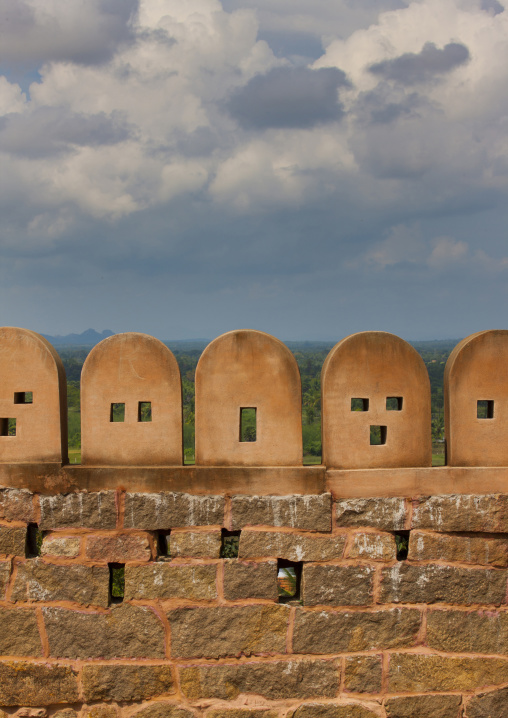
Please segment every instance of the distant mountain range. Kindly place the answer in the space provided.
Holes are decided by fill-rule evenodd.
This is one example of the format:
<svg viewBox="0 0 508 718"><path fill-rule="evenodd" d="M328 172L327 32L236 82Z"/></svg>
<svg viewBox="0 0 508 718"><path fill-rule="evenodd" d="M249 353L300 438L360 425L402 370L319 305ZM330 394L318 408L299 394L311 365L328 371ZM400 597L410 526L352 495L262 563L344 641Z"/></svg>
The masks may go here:
<svg viewBox="0 0 508 718"><path fill-rule="evenodd" d="M54 346L71 345L91 346L95 345L104 339L115 334L110 330L105 330L99 333L93 329L89 329L79 334L73 334L53 336L44 334L43 336Z"/></svg>

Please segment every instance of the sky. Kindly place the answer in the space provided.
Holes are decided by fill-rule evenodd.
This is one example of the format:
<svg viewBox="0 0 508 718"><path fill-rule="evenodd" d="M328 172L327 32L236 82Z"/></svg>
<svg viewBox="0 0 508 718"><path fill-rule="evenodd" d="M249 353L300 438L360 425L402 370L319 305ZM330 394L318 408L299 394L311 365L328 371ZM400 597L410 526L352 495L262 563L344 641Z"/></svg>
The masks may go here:
<svg viewBox="0 0 508 718"><path fill-rule="evenodd" d="M54 335L87 330L140 331L165 339L212 338L232 329L255 327L285 340L337 340L358 331L383 329L409 340L463 337L477 330L508 327L508 0L1 0L0 15L0 323Z"/></svg>

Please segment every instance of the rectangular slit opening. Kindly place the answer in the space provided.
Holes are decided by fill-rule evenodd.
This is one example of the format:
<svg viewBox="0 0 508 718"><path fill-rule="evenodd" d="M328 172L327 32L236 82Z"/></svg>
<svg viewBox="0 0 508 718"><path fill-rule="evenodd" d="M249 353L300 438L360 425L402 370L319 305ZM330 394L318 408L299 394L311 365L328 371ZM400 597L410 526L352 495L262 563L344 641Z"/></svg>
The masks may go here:
<svg viewBox="0 0 508 718"><path fill-rule="evenodd" d="M16 436L16 418L0 418L0 436Z"/></svg>
<svg viewBox="0 0 508 718"><path fill-rule="evenodd" d="M26 558L34 558L41 555L41 548L44 535L36 523L31 523L27 526L25 554Z"/></svg>
<svg viewBox="0 0 508 718"><path fill-rule="evenodd" d="M108 563L109 573L109 588L110 604L117 604L123 602L125 586L125 564L115 563Z"/></svg>
<svg viewBox="0 0 508 718"><path fill-rule="evenodd" d="M255 407L244 407L240 409L240 431L239 442L255 442L257 439L257 417L256 415L257 411Z"/></svg>
<svg viewBox="0 0 508 718"><path fill-rule="evenodd" d="M351 398L351 411L361 411L361 412L369 410L369 398Z"/></svg>
<svg viewBox="0 0 508 718"><path fill-rule="evenodd" d="M408 550L409 546L410 530L401 530L394 533L396 545L396 557L398 561L405 561L408 557Z"/></svg>
<svg viewBox="0 0 508 718"><path fill-rule="evenodd" d="M387 427L378 425L370 425L370 445L385 445L387 437Z"/></svg>
<svg viewBox="0 0 508 718"><path fill-rule="evenodd" d="M125 403L111 403L110 416L110 422L125 422Z"/></svg>
<svg viewBox="0 0 508 718"><path fill-rule="evenodd" d="M278 599L279 603L300 602L300 591L303 562L294 562L283 559L279 559L277 565L277 577Z"/></svg>
<svg viewBox="0 0 508 718"><path fill-rule="evenodd" d="M477 400L477 418L482 419L494 419L494 400Z"/></svg>
<svg viewBox="0 0 508 718"><path fill-rule="evenodd" d="M239 543L241 531L229 531L225 529L221 529L221 543L220 558L237 558L239 551Z"/></svg>
<svg viewBox="0 0 508 718"><path fill-rule="evenodd" d="M168 530L161 530L157 531L157 560L170 560L170 537L171 529Z"/></svg>
<svg viewBox="0 0 508 718"><path fill-rule="evenodd" d="M152 415L151 402L148 401L138 402L138 422L152 422Z"/></svg>
<svg viewBox="0 0 508 718"><path fill-rule="evenodd" d="M29 391L30 392L14 392L14 404L33 404L33 392Z"/></svg>
<svg viewBox="0 0 508 718"><path fill-rule="evenodd" d="M397 396L399 397L386 397L386 411L402 411L403 405L403 397Z"/></svg>

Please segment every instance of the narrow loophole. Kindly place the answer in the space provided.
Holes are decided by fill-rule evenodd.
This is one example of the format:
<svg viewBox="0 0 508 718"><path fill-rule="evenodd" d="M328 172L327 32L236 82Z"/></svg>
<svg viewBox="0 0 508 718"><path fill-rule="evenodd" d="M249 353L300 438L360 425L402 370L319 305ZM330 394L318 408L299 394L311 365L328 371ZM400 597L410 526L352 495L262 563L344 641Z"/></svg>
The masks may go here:
<svg viewBox="0 0 508 718"><path fill-rule="evenodd" d="M14 404L33 404L33 394L32 390L27 392L14 392Z"/></svg>
<svg viewBox="0 0 508 718"><path fill-rule="evenodd" d="M170 557L170 536L171 530L159 530L157 533L157 558L160 560Z"/></svg>
<svg viewBox="0 0 508 718"><path fill-rule="evenodd" d="M138 402L138 422L152 422L152 415L151 402Z"/></svg>
<svg viewBox="0 0 508 718"><path fill-rule="evenodd" d="M300 601L300 592L302 569L302 562L294 562L279 558L277 568L277 580L278 596L279 603L285 603L291 601Z"/></svg>
<svg viewBox="0 0 508 718"><path fill-rule="evenodd" d="M385 445L387 437L387 426L371 425L370 428L370 445Z"/></svg>
<svg viewBox="0 0 508 718"><path fill-rule="evenodd" d="M110 416L110 422L125 422L125 403L111 403Z"/></svg>
<svg viewBox="0 0 508 718"><path fill-rule="evenodd" d="M239 551L239 544L241 531L229 531L225 529L221 529L221 545L220 558L237 558Z"/></svg>
<svg viewBox="0 0 508 718"><path fill-rule="evenodd" d="M409 546L410 530L406 531L399 531L395 533L396 551L396 557L398 561L405 561L408 557L408 550Z"/></svg>
<svg viewBox="0 0 508 718"><path fill-rule="evenodd" d="M494 400L477 400L477 418L482 419L494 419Z"/></svg>
<svg viewBox="0 0 508 718"><path fill-rule="evenodd" d="M43 538L43 532L41 531L36 523L30 523L27 527L25 552L26 558L34 558L41 555L41 549Z"/></svg>
<svg viewBox="0 0 508 718"><path fill-rule="evenodd" d="M16 436L16 418L0 418L0 436Z"/></svg>
<svg viewBox="0 0 508 718"><path fill-rule="evenodd" d="M257 438L257 426L256 407L245 407L240 409L240 436L239 438L240 442L255 442Z"/></svg>
<svg viewBox="0 0 508 718"><path fill-rule="evenodd" d="M403 405L403 397L386 397L386 411L402 411Z"/></svg>
<svg viewBox="0 0 508 718"><path fill-rule="evenodd" d="M110 603L121 603L123 602L125 586L125 565L117 563L108 563L109 573L109 583Z"/></svg>
<svg viewBox="0 0 508 718"><path fill-rule="evenodd" d="M365 412L369 410L369 398L351 398L351 411L356 411Z"/></svg>

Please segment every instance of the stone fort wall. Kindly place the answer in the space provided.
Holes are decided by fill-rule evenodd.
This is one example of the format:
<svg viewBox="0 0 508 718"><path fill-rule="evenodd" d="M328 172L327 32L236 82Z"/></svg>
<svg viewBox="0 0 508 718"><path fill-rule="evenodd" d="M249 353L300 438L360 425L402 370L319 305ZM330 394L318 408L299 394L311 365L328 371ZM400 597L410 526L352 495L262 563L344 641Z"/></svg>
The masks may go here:
<svg viewBox="0 0 508 718"><path fill-rule="evenodd" d="M508 331L481 332L461 342L450 357L445 374L447 466L431 468L430 389L424 365L415 351L397 336L368 331L341 340L328 355L322 374L323 465L302 467L300 378L294 358L284 345L262 332L233 331L213 341L201 356L196 375L196 466L183 466L180 376L172 352L152 337L131 333L108 338L90 352L82 373L82 466L67 464L65 374L56 352L42 337L25 329L0 329L0 619L0 704L5 714L41 718L267 718L507 718L508 707ZM240 441L243 409L256 410L256 441ZM279 596L277 576L283 568L294 572L294 596ZM379 427L380 444L370 444L370 426ZM118 404L123 405L123 421L111 421ZM151 422L141 411L150 404Z"/></svg>

